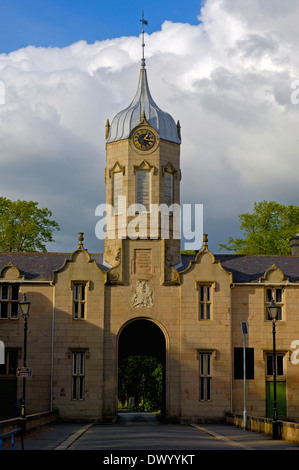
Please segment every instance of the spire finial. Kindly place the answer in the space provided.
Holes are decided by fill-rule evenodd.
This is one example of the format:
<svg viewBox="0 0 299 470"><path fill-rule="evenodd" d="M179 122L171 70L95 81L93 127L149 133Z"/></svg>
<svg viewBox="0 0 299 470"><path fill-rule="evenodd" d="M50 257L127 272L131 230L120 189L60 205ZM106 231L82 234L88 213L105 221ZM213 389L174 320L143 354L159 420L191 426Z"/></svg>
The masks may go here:
<svg viewBox="0 0 299 470"><path fill-rule="evenodd" d="M203 246L206 247L208 246L208 236L207 234L203 234Z"/></svg>
<svg viewBox="0 0 299 470"><path fill-rule="evenodd" d="M142 19L140 20L142 24L142 53L141 66L143 70L145 67L145 63L144 50L145 46L144 39L144 25L148 25L148 21L144 19L144 13L142 10Z"/></svg>
<svg viewBox="0 0 299 470"><path fill-rule="evenodd" d="M79 236L78 239L79 243L78 244L78 248L83 248L83 244L84 236L83 238L84 233L83 232L79 232Z"/></svg>

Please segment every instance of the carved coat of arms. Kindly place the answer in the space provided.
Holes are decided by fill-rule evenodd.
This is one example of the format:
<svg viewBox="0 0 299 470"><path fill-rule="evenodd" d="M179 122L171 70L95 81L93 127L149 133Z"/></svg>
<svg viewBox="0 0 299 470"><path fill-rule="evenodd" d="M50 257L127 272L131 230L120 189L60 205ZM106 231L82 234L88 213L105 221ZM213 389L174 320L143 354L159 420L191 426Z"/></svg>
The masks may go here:
<svg viewBox="0 0 299 470"><path fill-rule="evenodd" d="M132 307L152 307L153 305L153 292L151 292L148 283L148 281L140 280L136 282L138 283L137 284L132 300Z"/></svg>

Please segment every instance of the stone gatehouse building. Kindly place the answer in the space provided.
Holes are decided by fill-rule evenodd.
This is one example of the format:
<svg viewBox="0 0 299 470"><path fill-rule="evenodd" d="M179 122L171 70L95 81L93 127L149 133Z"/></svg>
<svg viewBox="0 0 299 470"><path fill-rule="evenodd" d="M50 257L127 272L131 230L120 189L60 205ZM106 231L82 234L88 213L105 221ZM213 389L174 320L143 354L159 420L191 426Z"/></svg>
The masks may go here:
<svg viewBox="0 0 299 470"><path fill-rule="evenodd" d="M114 208L106 238L104 254L89 254L81 233L72 253L0 253L0 338L5 347L5 364L0 364L0 415L2 419L13 415L22 392L22 382L16 376L17 367L22 366L24 322L17 306L24 292L31 303L31 312L28 324L27 364L33 369L32 377L28 378L26 393L27 414L57 409L62 419L88 419L103 422L116 421L118 400L118 364L121 358L131 354L149 354L159 358L163 366L163 411L168 419L183 423L222 419L227 412L243 412L243 335L240 322L247 322L248 330L246 337L247 414L272 417L273 397L272 326L265 309L273 297L280 309L277 324L277 381L279 418L299 419L299 366L296 354L296 342L299 338L299 236L292 240L293 254L289 256L242 256L213 254L208 247L208 237L204 235L202 248L194 255L180 255L180 244L173 221L174 213L170 214L169 237L164 238L161 217L156 218L154 226L150 222L151 206L179 204L181 179L180 162L181 126L157 106L150 94L146 68L142 66L136 95L130 105L106 125L106 202ZM138 204L133 212L127 212L121 204L123 199L129 207ZM122 233L129 228L136 234L135 238ZM153 227L157 236L148 236Z"/></svg>

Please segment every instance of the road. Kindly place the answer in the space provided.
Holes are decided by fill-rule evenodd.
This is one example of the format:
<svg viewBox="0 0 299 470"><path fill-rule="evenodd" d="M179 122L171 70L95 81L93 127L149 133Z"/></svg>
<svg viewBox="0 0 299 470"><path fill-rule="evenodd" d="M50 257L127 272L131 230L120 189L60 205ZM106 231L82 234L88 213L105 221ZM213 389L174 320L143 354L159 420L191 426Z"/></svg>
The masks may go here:
<svg viewBox="0 0 299 470"><path fill-rule="evenodd" d="M48 425L32 431L25 436L24 443L25 452L18 452L21 448L21 438L17 435L14 452L1 452L1 462L4 469L13 463L23 465L24 461L29 462L32 469L35 463L40 468L41 463L55 466L65 461L70 468L81 468L89 467L96 468L109 465L121 465L132 468L144 467L148 465L162 464L181 465L190 464L197 467L202 463L202 458L208 458L215 465L222 465L229 458L230 466L251 463L256 466L256 462L262 453L250 452L243 452L247 450L273 451L264 453L268 464L273 458L273 465L277 466L278 459L285 458L284 452L275 452L279 450L290 451L299 450L299 445L280 440L274 440L269 436L257 432L245 431L235 426L223 423L219 424L188 425L164 424L158 422L152 413L119 413L120 420L115 424L76 423L59 422ZM4 449L10 451L10 439L5 444ZM291 456L295 458L292 451L289 461Z"/></svg>
<svg viewBox="0 0 299 470"><path fill-rule="evenodd" d="M299 446L294 446L284 441L273 441L269 436L240 429L230 425L210 426L204 425L206 427L185 425L163 424L157 422L154 415L147 413L123 413L119 423L112 425L94 425L90 427L68 446L66 450L94 450L101 451L103 455L110 455L114 451L163 451L164 453L169 451L184 452L207 450L211 451L222 450L297 450Z"/></svg>
<svg viewBox="0 0 299 470"><path fill-rule="evenodd" d="M129 423L110 425L105 426L101 425L96 425L91 427L68 448L68 450L96 450L101 451L126 450L148 450L161 450L165 451L172 450L176 451L193 450L230 450L237 447L232 447L229 443L215 438L190 426L178 425L168 425L151 422L142 422L138 423Z"/></svg>

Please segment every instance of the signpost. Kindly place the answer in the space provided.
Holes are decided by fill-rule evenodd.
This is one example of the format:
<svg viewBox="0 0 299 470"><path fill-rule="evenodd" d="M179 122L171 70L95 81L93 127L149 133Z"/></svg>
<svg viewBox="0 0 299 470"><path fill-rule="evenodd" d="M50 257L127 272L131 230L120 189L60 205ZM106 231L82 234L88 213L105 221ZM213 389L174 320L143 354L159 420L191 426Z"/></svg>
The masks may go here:
<svg viewBox="0 0 299 470"><path fill-rule="evenodd" d="M246 430L247 421L246 400L246 336L248 332L247 322L241 322L241 327L243 335L243 372L244 392L244 401L243 422L243 429Z"/></svg>
<svg viewBox="0 0 299 470"><path fill-rule="evenodd" d="M26 367L19 367L21 368L17 368L17 377L31 377L32 375L32 368Z"/></svg>

